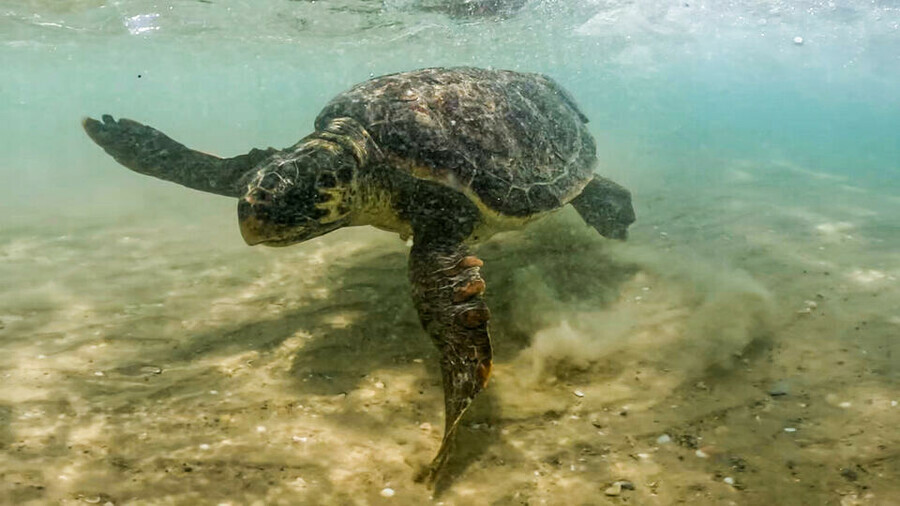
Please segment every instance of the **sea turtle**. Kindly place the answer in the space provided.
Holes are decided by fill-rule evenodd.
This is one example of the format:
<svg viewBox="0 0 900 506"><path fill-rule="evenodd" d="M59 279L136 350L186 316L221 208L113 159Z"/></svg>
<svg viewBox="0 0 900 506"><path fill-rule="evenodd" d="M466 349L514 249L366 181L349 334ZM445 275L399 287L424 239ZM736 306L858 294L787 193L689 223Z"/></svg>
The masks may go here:
<svg viewBox="0 0 900 506"><path fill-rule="evenodd" d="M308 240L346 226L371 225L413 239L409 259L409 279L420 322L439 350L445 401L445 432L438 454L416 479L432 482L448 458L453 437L463 413L487 383L492 368L492 351L488 328L490 313L484 299L485 283L480 272L483 262L470 252L471 245L503 230L517 229L570 203L601 235L622 240L635 217L629 191L595 173L595 143L572 96L545 75L464 67L460 68L432 68L381 76L357 85L330 101L315 120L315 131L287 149L258 149L227 159L188 149L155 129L129 119L84 119L83 126L90 137L118 162L134 171L207 192L237 198L241 234L249 245L284 246Z"/></svg>

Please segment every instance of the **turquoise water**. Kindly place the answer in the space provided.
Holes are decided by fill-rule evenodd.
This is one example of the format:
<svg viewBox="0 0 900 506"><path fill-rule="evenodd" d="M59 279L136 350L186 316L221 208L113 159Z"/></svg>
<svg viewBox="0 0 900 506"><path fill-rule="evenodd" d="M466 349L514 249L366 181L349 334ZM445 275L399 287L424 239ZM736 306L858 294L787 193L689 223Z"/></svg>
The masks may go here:
<svg viewBox="0 0 900 506"><path fill-rule="evenodd" d="M591 119L610 166L628 164L680 173L687 170L707 174L720 159L782 160L834 174L849 175L877 187L897 181L898 141L898 7L889 2L834 5L824 2L730 2L725 6L700 3L532 2L508 20L457 20L417 10L415 2L277 2L266 3L140 2L9 2L2 19L4 69L2 92L5 120L2 133L3 168L24 184L57 187L61 179L87 187L105 178L86 164L101 160L100 154L87 148L72 122L85 115L109 112L167 127L175 137L217 153L238 153L251 146L288 145L307 130L321 104L349 85L374 75L426 66L472 65L546 72L566 84ZM129 34L130 17L149 16L142 34ZM16 206L34 197L11 191L6 201Z"/></svg>
<svg viewBox="0 0 900 506"><path fill-rule="evenodd" d="M900 3L889 1L530 1L499 16L450 16L439 0L112 2L106 1L0 1L0 374L0 502L7 504L200 504L423 504L602 504L631 496L635 504L887 504L900 495L900 462L896 453L900 368L895 337L900 328L900 226ZM82 133L80 118L108 113L145 122L196 149L231 157L255 147L286 147L311 131L313 117L332 96L369 77L418 67L466 65L548 73L575 96L597 138L601 172L633 190L638 217L628 245L611 245L586 233L571 213L483 246L498 356L497 376L463 439L453 481L435 496L411 480L414 469L436 451L442 410L434 356L407 299L404 243L379 232L352 229L283 251L245 248L237 230L233 202L136 175L117 165ZM603 493L622 478L636 484L617 498ZM706 440L668 445L656 439L669 434ZM786 396L766 393L779 381L792 385ZM210 400L208 391L234 393L227 401Z"/></svg>

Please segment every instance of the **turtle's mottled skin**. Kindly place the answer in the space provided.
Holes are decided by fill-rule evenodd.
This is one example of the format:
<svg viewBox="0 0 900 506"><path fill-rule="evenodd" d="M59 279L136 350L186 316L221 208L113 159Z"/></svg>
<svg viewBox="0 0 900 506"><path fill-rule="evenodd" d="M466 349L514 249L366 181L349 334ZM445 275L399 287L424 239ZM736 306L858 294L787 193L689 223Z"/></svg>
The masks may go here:
<svg viewBox="0 0 900 506"><path fill-rule="evenodd" d="M247 243L283 246L307 240L345 226L371 225L414 238L408 265L413 298L422 324L441 353L446 415L445 435L436 458L418 477L432 482L447 459L459 420L478 392L486 386L491 370L492 351L488 328L490 312L484 300L485 283L481 275L482 261L471 254L470 245L499 231L513 229L571 203L587 222L606 237L624 239L634 216L629 191L595 174L595 144L572 97L553 81L542 75L470 68L433 68L379 77L360 84L331 100L316 119L314 132L286 150L253 150L245 155L225 159L190 150L156 130L128 119L84 120L84 128L92 139L123 165L135 171L208 192L239 198L238 213L241 231Z"/></svg>

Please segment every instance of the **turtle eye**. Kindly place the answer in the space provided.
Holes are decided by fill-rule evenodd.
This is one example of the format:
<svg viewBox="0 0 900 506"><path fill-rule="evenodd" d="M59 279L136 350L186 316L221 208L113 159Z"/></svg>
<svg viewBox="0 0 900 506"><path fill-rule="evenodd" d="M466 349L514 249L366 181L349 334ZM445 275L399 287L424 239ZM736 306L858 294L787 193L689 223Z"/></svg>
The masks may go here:
<svg viewBox="0 0 900 506"><path fill-rule="evenodd" d="M267 205L271 202L272 198L271 193L261 188L256 188L250 192L247 197L248 202L252 204L260 204Z"/></svg>
<svg viewBox="0 0 900 506"><path fill-rule="evenodd" d="M259 183L259 188L270 191L274 189L277 185L281 179L279 175L273 172L270 172L263 176Z"/></svg>
<svg viewBox="0 0 900 506"><path fill-rule="evenodd" d="M330 173L323 173L318 176L316 186L319 188L333 188L337 185L337 181L334 175Z"/></svg>

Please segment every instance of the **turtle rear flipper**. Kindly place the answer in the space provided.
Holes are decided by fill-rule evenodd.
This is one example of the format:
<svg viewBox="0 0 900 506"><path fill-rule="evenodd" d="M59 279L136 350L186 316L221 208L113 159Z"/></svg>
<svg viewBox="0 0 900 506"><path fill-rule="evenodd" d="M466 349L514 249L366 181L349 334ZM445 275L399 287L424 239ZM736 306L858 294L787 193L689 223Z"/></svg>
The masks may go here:
<svg viewBox="0 0 900 506"><path fill-rule="evenodd" d="M483 298L485 284L480 272L483 262L470 254L462 239L468 235L472 223L467 223L465 207L455 214L446 212L440 202L447 202L435 197L435 212L425 212L426 218L424 222L414 219L414 241L409 260L409 273L413 297L422 325L441 353L441 366L445 405L445 431L439 451L431 463L419 472L415 479L433 485L448 460L460 420L476 396L487 384L492 365L492 350L488 327L490 312Z"/></svg>
<svg viewBox="0 0 900 506"><path fill-rule="evenodd" d="M158 130L135 121L123 118L116 121L109 115L104 115L101 121L86 117L81 124L91 139L122 165L134 171L202 191L230 197L243 196L242 177L262 161L277 151L271 148L264 150L253 149L250 153L231 158L222 158L190 149L170 138Z"/></svg>
<svg viewBox="0 0 900 506"><path fill-rule="evenodd" d="M487 384L492 364L492 351L488 327L490 313L483 299L485 285L480 273L481 260L468 254L465 247L461 244L438 247L417 242L413 247L410 258L410 274L413 287L413 295L422 324L441 353L441 366L445 405L445 431L439 451L431 463L418 473L415 480L433 484L449 458L459 422L475 397Z"/></svg>
<svg viewBox="0 0 900 506"><path fill-rule="evenodd" d="M626 240L628 226L635 221L635 215L631 199L631 194L627 189L608 179L596 175L585 187L580 195L570 202L586 222L606 238Z"/></svg>

